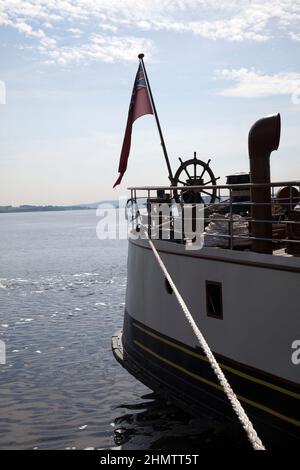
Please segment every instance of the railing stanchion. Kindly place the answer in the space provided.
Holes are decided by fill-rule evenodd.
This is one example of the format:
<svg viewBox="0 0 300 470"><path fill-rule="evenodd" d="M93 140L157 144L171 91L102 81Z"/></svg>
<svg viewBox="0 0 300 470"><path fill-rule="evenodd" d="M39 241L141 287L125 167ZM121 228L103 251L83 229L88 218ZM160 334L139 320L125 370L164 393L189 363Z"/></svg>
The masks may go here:
<svg viewBox="0 0 300 470"><path fill-rule="evenodd" d="M184 233L184 227L185 223L184 216L184 206L181 200L180 199L181 215L181 225L182 239L182 243L184 243L185 234Z"/></svg>
<svg viewBox="0 0 300 470"><path fill-rule="evenodd" d="M230 195L230 229L230 248L232 251L233 247L233 215L232 198L232 190L231 188L229 189Z"/></svg>
<svg viewBox="0 0 300 470"><path fill-rule="evenodd" d="M134 216L135 212L135 208L133 195L133 191L132 188L130 194L132 206L132 211L131 226L132 232L134 229L134 222L135 218ZM127 219L127 224L128 222L128 217Z"/></svg>
<svg viewBox="0 0 300 470"><path fill-rule="evenodd" d="M148 234L150 240L151 238L151 210L150 193L151 195L149 188L148 190L147 204L148 216Z"/></svg>

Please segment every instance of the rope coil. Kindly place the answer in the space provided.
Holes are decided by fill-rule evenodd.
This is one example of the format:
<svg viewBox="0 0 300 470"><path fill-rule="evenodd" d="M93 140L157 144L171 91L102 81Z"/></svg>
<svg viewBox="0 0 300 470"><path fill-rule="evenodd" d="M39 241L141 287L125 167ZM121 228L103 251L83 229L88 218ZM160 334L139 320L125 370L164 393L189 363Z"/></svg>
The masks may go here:
<svg viewBox="0 0 300 470"><path fill-rule="evenodd" d="M144 232L151 248L160 267L171 286L180 306L196 337L207 358L227 397L232 407L243 427L252 446L256 450L266 450L256 431L255 430L253 425L229 383L210 348L204 337L193 318L184 300L178 290L152 241L145 230Z"/></svg>

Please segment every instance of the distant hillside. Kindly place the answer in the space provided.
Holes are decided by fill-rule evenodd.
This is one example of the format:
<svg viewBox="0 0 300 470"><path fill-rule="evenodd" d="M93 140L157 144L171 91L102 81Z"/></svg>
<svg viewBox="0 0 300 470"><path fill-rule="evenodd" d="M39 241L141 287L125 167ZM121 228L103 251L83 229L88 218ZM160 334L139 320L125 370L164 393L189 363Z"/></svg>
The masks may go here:
<svg viewBox="0 0 300 470"><path fill-rule="evenodd" d="M121 207L125 207L126 201L122 200L121 201L117 200L105 200L97 202L88 204L80 204L81 208L97 209L98 207L103 205L112 206L117 207L115 208Z"/></svg>
<svg viewBox="0 0 300 470"><path fill-rule="evenodd" d="M0 213L9 213L30 212L40 212L76 210L85 210L96 209L100 205L107 205L116 207L116 208L120 206L118 200L106 200L104 201L96 202L96 203L65 206L47 205L30 205L10 206L12 205L6 206L0 206ZM122 203L121 206L124 207L124 203Z"/></svg>

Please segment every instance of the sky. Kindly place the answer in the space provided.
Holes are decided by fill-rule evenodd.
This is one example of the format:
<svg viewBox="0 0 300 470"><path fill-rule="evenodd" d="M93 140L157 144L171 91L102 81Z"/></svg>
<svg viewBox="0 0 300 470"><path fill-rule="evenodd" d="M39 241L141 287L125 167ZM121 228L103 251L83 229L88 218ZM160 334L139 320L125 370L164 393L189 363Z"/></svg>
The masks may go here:
<svg viewBox="0 0 300 470"><path fill-rule="evenodd" d="M125 128L132 87L138 64L137 55L142 52L174 173L179 165L178 157L189 159L195 150L199 158L206 161L210 158L213 171L225 183L226 175L249 170L247 143L249 129L255 121L263 116L281 112L282 130L280 149L271 156L272 180L300 179L300 0L239 1L203 0L60 0L0 0L0 205L41 204L77 204L117 198L126 194L127 186L168 185L168 175L153 115L145 116L134 122L131 152L127 171L120 186L113 190Z"/></svg>

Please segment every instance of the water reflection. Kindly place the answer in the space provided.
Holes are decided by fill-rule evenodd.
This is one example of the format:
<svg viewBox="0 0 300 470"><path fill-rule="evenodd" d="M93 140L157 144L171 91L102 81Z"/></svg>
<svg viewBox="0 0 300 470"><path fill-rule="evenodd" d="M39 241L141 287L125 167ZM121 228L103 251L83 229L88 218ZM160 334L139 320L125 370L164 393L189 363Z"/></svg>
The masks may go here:
<svg viewBox="0 0 300 470"><path fill-rule="evenodd" d="M150 390L137 381L115 361L110 347L111 335L122 327L126 281L127 242L123 241L97 239L95 234L96 216L92 210L63 213L7 214L0 224L0 340L5 341L7 362L0 367L0 449L85 449L111 449L114 445L127 449L175 449L179 450L233 448L243 445L243 432L238 424L233 432L228 426L206 417L196 420L151 394L145 395Z"/></svg>
<svg viewBox="0 0 300 470"><path fill-rule="evenodd" d="M249 449L249 445L240 426L234 423L204 415L196 419L173 405L162 400L154 392L141 397L142 402L137 404L123 404L117 407L128 412L114 419L114 439L116 445L124 450L165 450L176 449L176 451L191 451L241 449Z"/></svg>

